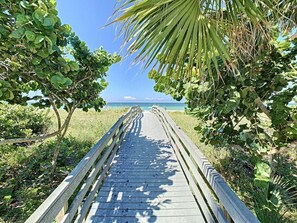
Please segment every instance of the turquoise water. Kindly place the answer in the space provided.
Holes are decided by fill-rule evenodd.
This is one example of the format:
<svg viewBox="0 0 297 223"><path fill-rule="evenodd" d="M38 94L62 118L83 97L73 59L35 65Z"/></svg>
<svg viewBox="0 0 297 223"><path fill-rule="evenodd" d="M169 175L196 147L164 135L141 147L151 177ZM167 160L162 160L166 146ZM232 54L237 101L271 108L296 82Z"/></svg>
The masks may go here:
<svg viewBox="0 0 297 223"><path fill-rule="evenodd" d="M129 102L124 102L120 103L110 102L111 103L107 103L107 105L103 108L105 109L109 109L124 108L128 107L139 106L144 110L151 110L152 108L152 106L156 105L164 108L167 110L174 110L183 111L186 106L184 103L153 103Z"/></svg>
<svg viewBox="0 0 297 223"><path fill-rule="evenodd" d="M136 106L140 106L142 110L151 110L152 108L152 106L156 105L164 108L167 110L171 111L169 110L183 111L186 107L187 106L183 103L154 103L136 102L110 102L103 108L106 109L111 109L124 108ZM297 105L293 102L289 103L289 106L295 106Z"/></svg>

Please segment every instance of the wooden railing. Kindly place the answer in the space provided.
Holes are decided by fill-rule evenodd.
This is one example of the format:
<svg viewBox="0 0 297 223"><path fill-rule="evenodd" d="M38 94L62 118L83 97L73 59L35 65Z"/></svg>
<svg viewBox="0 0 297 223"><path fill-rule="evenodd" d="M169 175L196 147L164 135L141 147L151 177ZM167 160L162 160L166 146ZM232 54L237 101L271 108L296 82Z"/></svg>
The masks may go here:
<svg viewBox="0 0 297 223"><path fill-rule="evenodd" d="M153 111L157 116L161 122L165 130L167 135L171 141L175 151L176 155L191 188L193 194L199 202L200 209L201 209L207 222L220 222L251 223L259 223L259 221L231 189L216 170L212 166L196 146L189 138L174 122L163 108L153 106Z"/></svg>
<svg viewBox="0 0 297 223"><path fill-rule="evenodd" d="M127 128L131 122L142 110L138 107L133 107L115 123L112 127L91 149L74 169L53 192L26 221L26 223L40 222L41 223L49 223L54 221L66 223L67 222L82 222L87 216L93 200L105 177L111 165L113 159L124 138Z"/></svg>

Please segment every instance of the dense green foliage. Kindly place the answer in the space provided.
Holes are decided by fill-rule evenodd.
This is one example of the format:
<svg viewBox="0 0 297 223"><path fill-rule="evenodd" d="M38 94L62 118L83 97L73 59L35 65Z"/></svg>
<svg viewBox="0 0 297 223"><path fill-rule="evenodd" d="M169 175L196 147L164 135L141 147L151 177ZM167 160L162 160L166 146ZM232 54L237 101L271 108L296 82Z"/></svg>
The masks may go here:
<svg viewBox="0 0 297 223"><path fill-rule="evenodd" d="M102 49L91 52L86 45L72 32L70 25L62 25L60 20L57 15L56 4L55 0L42 0L28 1L23 0L19 2L11 1L1 1L0 26L1 39L0 72L1 72L0 99L13 103L25 104L29 100L34 100L34 105L42 108L52 106L65 109L69 112L77 107L86 110L93 108L98 111L104 104L103 99L98 95L107 85L104 78L109 67L120 59L117 55L112 56ZM29 91L35 91L40 92L41 96L28 97Z"/></svg>
<svg viewBox="0 0 297 223"><path fill-rule="evenodd" d="M126 110L119 109L113 110L103 111L99 113L94 111L84 112L80 110L75 111L67 133L61 144L60 152L57 161L57 169L53 176L51 176L51 158L56 146L56 141L51 139L43 142L29 145L6 145L0 146L0 222L15 223L21 223L25 221L61 182L65 177L77 164L90 149L93 144L98 141ZM47 117L51 117L52 124L49 129L56 129L57 121L53 111L47 112L40 110L37 113L48 113ZM15 111L14 117L22 117L22 114L10 107L9 109ZM61 111L61 119L67 118L67 111Z"/></svg>
<svg viewBox="0 0 297 223"><path fill-rule="evenodd" d="M279 222L284 221L284 219L278 220L284 217L278 213L283 213L283 204L275 207L273 202L270 202L270 199L266 199L271 190L277 197L283 196L279 201L282 200L288 204L294 202L294 196L289 197L288 189L293 191L292 185L297 183L295 177L297 173L296 165L297 159L297 154L296 145L291 145L290 147L284 148L278 153L277 157L279 165L276 168L278 174L283 177L274 177L269 187L266 187L264 191L254 188L254 173L255 159L242 149L228 144L224 146L207 144L207 145L200 141L203 135L202 133L195 130L194 127L201 125L203 125L203 121L191 115L180 112L169 112L169 114L177 124L192 140L212 164L219 173L223 176L230 186L240 198L243 201L247 204L250 209L255 210L259 219L264 222ZM291 209L285 215L286 222L295 223L297 220L297 208L287 205ZM280 190L276 187L281 187Z"/></svg>
<svg viewBox="0 0 297 223"><path fill-rule="evenodd" d="M198 1L194 0L178 1L148 1L122 0L120 5L119 16L114 20L123 22L122 32L126 35L126 42L130 42L130 53L138 52L137 60L146 61L146 66L153 65L159 69L150 71L149 77L156 81L155 90L168 94L177 100L185 98L191 113L202 120L202 124L195 128L202 133L202 140L213 145L221 145L230 147L234 154L244 152L247 156L254 171L254 191L259 192L255 196L253 208L261 222L282 221L286 208L291 207L287 201L287 197L296 198L296 177L291 177L293 182L287 182L282 171L279 155L284 147L296 147L297 129L297 109L288 104L296 99L297 86L296 41L297 8L295 0L281 1L216 1L212 0ZM277 41L280 32L292 35L291 39L285 36L281 36L282 41ZM292 189L289 184L295 185Z"/></svg>
<svg viewBox="0 0 297 223"><path fill-rule="evenodd" d="M235 72L229 69L222 63L220 65L220 75L214 74L204 78L199 74L189 79L177 79L172 78L168 75L163 76L155 71L150 72L150 77L156 80L155 90L170 94L177 100L185 96L188 106L196 116L204 120L206 124L199 129L204 133L204 140L212 144L228 142L246 147L251 151L268 151L272 146L280 148L290 142L297 139L297 115L295 106L289 106L289 103L295 99L297 88L297 64L295 57L297 54L297 46L292 44L287 38L279 42L276 41L265 51L254 60L244 64L241 64L240 69ZM267 126L262 125L263 115L267 115L271 122L268 130ZM257 102L257 99L265 103L266 110L264 112ZM269 129L274 131L268 133Z"/></svg>
<svg viewBox="0 0 297 223"><path fill-rule="evenodd" d="M283 175L274 167L280 165L275 154L279 153L280 149L291 144L295 145L297 138L297 106L288 106L291 101L296 100L297 84L297 64L296 60L297 50L296 44L297 40L291 41L284 37L282 41L271 41L270 46L261 52L251 60L240 62L239 70L231 70L221 61L218 65L220 73L211 72L206 75L198 72L194 77L189 77L185 74L182 78L175 79L168 72L163 75L154 70L148 75L156 81L155 90L170 94L176 99L185 98L191 113L204 122L195 128L202 133L202 140L213 145L224 145L238 146L246 152L250 154L255 171L254 183L260 195L265 195L263 200L269 201L266 206L263 202L258 207L263 210L263 206L270 210L274 207L278 211L267 211L271 214L269 219L275 218L280 220L284 206L284 196L276 196L276 192L272 192L271 188L278 190L282 189L294 197L296 192L296 188L270 186L275 185L274 176ZM269 218L259 210L258 216L263 223ZM296 185L296 178L292 183ZM273 214L278 214L277 218Z"/></svg>
<svg viewBox="0 0 297 223"><path fill-rule="evenodd" d="M1 51L0 58L0 99L9 103L13 103L25 105L30 101L32 105L41 108L52 107L55 112L58 123L56 131L39 137L27 138L7 139L0 141L0 144L28 142L51 137L57 136L57 143L52 162L54 171L59 151L59 146L67 131L73 112L78 108L87 111L92 108L98 111L105 105L105 101L100 97L100 93L107 87L107 83L104 78L110 66L120 60L119 56L110 54L101 48L91 52L86 43L82 41L72 32L70 26L62 23L58 16L55 0L11 1L2 0L0 3L0 32L1 38L0 47ZM59 109L64 109L69 113L62 123ZM37 96L32 96L31 92L37 92Z"/></svg>
<svg viewBox="0 0 297 223"><path fill-rule="evenodd" d="M59 183L71 168L77 163L90 147L93 142L88 141L79 142L71 138L64 139L69 128L71 119L76 109L87 111L91 108L98 112L105 105L105 101L101 98L100 93L107 87L107 83L104 79L110 66L120 60L119 56L110 54L101 48L91 52L84 42L80 40L67 24L62 24L57 12L55 0L23 0L19 1L5 0L0 0L0 103L4 102L0 110L0 128L1 132L0 139L0 176L1 180L0 189L0 211L4 221L8 220L12 222L23 222L49 194ZM7 104L27 105L28 103L39 108L51 108L55 117L56 125L50 128L52 132L47 131L50 124L46 111L37 111L32 107L11 106ZM39 145L37 141L57 136L57 141L47 141ZM64 113L59 109L64 109L66 113ZM54 171L57 165L56 174ZM31 142L36 142L32 146Z"/></svg>
<svg viewBox="0 0 297 223"><path fill-rule="evenodd" d="M36 108L31 107L27 107L16 105L12 106L7 104L0 104L0 139L28 137L37 136L46 133L48 129L51 124L51 121L47 114L49 112L37 110Z"/></svg>
<svg viewBox="0 0 297 223"><path fill-rule="evenodd" d="M7 99L22 98L21 93L39 89L35 80L40 80L48 75L54 76L57 71L54 67L59 66L58 57L63 63L64 59L59 57L63 52L61 47L67 46L67 38L71 32L70 26L66 25L62 25L60 20L57 16L57 12L55 9L55 1L5 1L1 1L1 44L1 78L6 87L1 89L1 99ZM69 86L70 82L68 79L64 81L64 87ZM43 74L43 70L50 71L46 74ZM77 68L77 66L72 68Z"/></svg>

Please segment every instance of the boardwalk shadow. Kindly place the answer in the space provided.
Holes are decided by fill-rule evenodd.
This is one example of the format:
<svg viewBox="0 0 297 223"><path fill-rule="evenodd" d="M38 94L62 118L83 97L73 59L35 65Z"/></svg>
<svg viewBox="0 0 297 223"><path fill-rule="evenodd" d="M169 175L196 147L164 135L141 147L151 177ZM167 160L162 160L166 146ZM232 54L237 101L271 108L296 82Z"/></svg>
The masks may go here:
<svg viewBox="0 0 297 223"><path fill-rule="evenodd" d="M142 131L143 119L143 114L140 114L133 122L130 130L126 136L122 146L106 179L101 189L91 210L93 216L90 218L91 222L128 222L156 222L159 216L166 215L169 206L176 202L182 202L184 192L182 191L184 183L181 178L181 171L170 144L163 132L160 134L153 129L158 126L150 126L149 134L144 135ZM149 122L144 124L148 126ZM174 185L174 192L172 189ZM160 137L154 137L155 135Z"/></svg>

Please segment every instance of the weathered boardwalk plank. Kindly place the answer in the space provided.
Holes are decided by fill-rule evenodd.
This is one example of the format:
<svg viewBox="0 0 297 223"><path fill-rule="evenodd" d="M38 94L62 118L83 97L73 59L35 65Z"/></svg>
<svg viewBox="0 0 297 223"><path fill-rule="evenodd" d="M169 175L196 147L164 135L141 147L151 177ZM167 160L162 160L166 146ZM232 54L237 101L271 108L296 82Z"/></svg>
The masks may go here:
<svg viewBox="0 0 297 223"><path fill-rule="evenodd" d="M128 223L141 222L145 223L149 222L168 223L176 222L197 223L201 223L205 221L193 196L170 143L159 121L155 115L150 112L144 112L142 116L135 120L123 143L119 152L115 158L113 165L108 174L88 215L87 222L101 223Z"/></svg>
<svg viewBox="0 0 297 223"><path fill-rule="evenodd" d="M103 218L105 217L99 217L95 216L94 218L94 222L107 223L145 223L149 222L168 223L177 223L181 222L192 223L197 223L200 216L186 216L179 217L181 216L176 216L168 217L170 216L162 217L164 216L157 217L154 215L150 217L145 216L137 215L137 217L109 217Z"/></svg>

